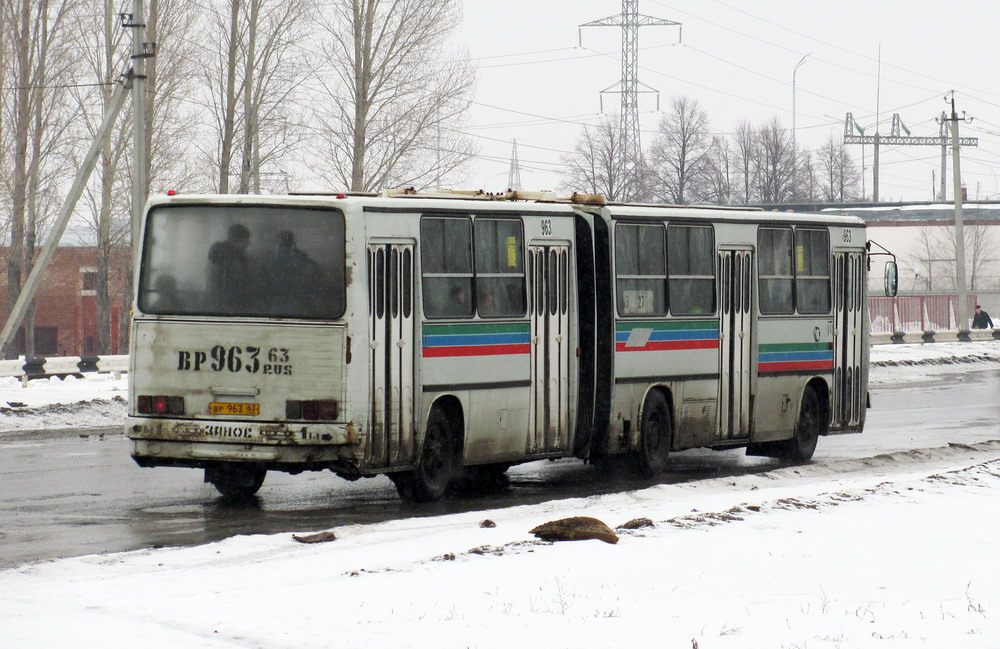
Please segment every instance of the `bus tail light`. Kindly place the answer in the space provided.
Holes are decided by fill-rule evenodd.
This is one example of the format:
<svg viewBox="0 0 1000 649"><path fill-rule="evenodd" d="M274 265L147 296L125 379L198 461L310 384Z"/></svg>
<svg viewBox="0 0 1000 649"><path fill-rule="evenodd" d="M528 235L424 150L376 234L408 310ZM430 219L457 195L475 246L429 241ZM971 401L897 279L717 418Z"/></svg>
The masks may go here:
<svg viewBox="0 0 1000 649"><path fill-rule="evenodd" d="M311 421L328 420L332 421L336 420L339 414L339 405L337 401L332 399L326 400L318 400L286 401L286 418L293 420L304 420Z"/></svg>
<svg viewBox="0 0 1000 649"><path fill-rule="evenodd" d="M137 399L137 409L139 414L164 416L165 415L183 415L185 411L184 398L177 396L167 396L159 395L155 396L147 395L140 395Z"/></svg>

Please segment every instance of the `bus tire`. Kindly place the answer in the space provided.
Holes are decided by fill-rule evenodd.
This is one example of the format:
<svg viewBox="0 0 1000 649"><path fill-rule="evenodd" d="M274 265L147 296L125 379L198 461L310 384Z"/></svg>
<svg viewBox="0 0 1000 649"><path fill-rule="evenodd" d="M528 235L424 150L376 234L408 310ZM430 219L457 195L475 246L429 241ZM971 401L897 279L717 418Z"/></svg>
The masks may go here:
<svg viewBox="0 0 1000 649"><path fill-rule="evenodd" d="M205 469L205 482L211 483L222 496L233 499L249 498L258 492L265 479L267 470L255 465L246 465L234 463L223 463Z"/></svg>
<svg viewBox="0 0 1000 649"><path fill-rule="evenodd" d="M455 445L455 438L449 421L442 408L433 408L429 416L420 455L417 466L413 470L389 475L395 485L400 497L407 501L420 502L434 502L444 496L455 473L457 455Z"/></svg>
<svg viewBox="0 0 1000 649"><path fill-rule="evenodd" d="M811 387L807 387L803 394L798 420L793 437L785 441L780 448L780 458L796 462L808 462L812 457L816 448L819 436L823 429L823 410L815 390Z"/></svg>
<svg viewBox="0 0 1000 649"><path fill-rule="evenodd" d="M642 478L647 479L654 477L664 470L666 463L672 438L672 419L667 401L663 394L657 391L651 391L647 397L643 409L640 431L639 447L633 454L633 465L635 473Z"/></svg>

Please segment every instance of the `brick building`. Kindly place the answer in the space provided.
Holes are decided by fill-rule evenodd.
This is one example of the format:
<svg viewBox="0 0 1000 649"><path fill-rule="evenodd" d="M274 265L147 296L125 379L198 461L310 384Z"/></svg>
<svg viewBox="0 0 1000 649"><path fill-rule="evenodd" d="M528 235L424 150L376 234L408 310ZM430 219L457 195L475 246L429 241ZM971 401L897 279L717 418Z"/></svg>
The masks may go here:
<svg viewBox="0 0 1000 649"><path fill-rule="evenodd" d="M98 354L97 283L97 256L95 247L66 246L57 248L45 273L35 301L36 306L34 323L36 356L84 356ZM109 353L114 354L128 353L120 341L122 329L125 325L131 297L124 295L127 273L131 272L130 251L123 249L113 249L109 274L109 291L111 298ZM0 312L7 313L7 273L0 271ZM18 353L24 354L23 326L18 335ZM0 250L0 260L6 261L10 249L3 246Z"/></svg>

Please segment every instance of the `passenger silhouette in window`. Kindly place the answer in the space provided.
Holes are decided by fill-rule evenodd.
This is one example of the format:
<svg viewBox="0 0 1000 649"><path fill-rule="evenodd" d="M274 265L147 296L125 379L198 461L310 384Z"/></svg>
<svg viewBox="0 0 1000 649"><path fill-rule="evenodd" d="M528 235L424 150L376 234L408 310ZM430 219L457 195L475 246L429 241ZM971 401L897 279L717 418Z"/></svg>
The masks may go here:
<svg viewBox="0 0 1000 649"><path fill-rule="evenodd" d="M296 245L294 234L288 230L282 230L275 236L275 245L267 262L267 278L272 305L276 315L314 315L323 297L323 275L318 264Z"/></svg>
<svg viewBox="0 0 1000 649"><path fill-rule="evenodd" d="M208 258L210 263L210 295L214 307L223 312L239 312L251 306L252 292L252 284L250 272L250 262L247 252L250 239L250 231L243 225L238 223L229 226L226 240L214 243L209 250Z"/></svg>

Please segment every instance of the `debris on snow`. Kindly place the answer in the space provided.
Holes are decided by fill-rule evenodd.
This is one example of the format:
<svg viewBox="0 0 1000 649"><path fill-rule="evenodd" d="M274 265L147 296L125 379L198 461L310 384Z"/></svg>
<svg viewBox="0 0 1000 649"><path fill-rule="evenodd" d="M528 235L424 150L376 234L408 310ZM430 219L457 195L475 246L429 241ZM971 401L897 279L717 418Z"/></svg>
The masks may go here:
<svg viewBox="0 0 1000 649"><path fill-rule="evenodd" d="M577 516L548 522L533 528L530 533L546 541L568 541L598 539L610 544L618 543L618 537L613 530L600 520L590 517Z"/></svg>
<svg viewBox="0 0 1000 649"><path fill-rule="evenodd" d="M308 544L329 542L336 540L335 532L327 531L305 535L292 535L292 538L296 541L300 543Z"/></svg>

